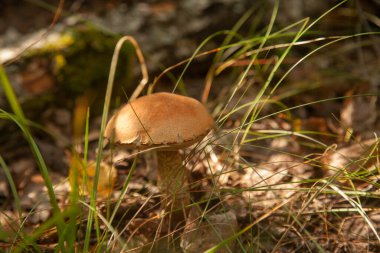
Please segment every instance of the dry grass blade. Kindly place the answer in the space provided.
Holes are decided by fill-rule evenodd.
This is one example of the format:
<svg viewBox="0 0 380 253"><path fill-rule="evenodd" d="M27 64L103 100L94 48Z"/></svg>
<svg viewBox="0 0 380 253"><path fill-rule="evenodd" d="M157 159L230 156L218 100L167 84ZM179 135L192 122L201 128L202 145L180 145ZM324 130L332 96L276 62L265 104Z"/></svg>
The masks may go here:
<svg viewBox="0 0 380 253"><path fill-rule="evenodd" d="M226 244L230 241L235 239L239 236L243 234L249 230L254 226L260 222L264 220L269 217L279 209L291 201L294 197L292 197L277 205L269 211L257 219L252 223L244 228L234 235L229 238L228 238L219 244L212 248L204 252L207 253L213 253L215 252Z"/></svg>
<svg viewBox="0 0 380 253"><path fill-rule="evenodd" d="M5 62L1 63L0 64L5 65L3 66L9 65L13 63L19 59L23 54L35 45L40 41L44 39L54 27L57 22L61 16L64 6L64 0L59 0L59 3L57 7L52 21L49 26L46 30L40 37L40 38L24 48L22 48L18 54L11 59Z"/></svg>
<svg viewBox="0 0 380 253"><path fill-rule="evenodd" d="M368 225L371 229L379 242L380 242L380 237L375 227L375 226L368 216L365 211L360 204L348 196L337 186L333 184L329 183L328 186L338 193L340 195L352 205L363 218L364 218ZM323 181L321 182L327 183L327 181Z"/></svg>
<svg viewBox="0 0 380 253"><path fill-rule="evenodd" d="M136 88L132 95L131 94L130 101L131 101L137 98L145 87L148 82L149 78L147 67L145 62L143 54L140 47L137 42L134 38L130 36L126 36L125 39L130 41L130 42L134 47L136 51L136 54L140 63L142 78L139 84Z"/></svg>

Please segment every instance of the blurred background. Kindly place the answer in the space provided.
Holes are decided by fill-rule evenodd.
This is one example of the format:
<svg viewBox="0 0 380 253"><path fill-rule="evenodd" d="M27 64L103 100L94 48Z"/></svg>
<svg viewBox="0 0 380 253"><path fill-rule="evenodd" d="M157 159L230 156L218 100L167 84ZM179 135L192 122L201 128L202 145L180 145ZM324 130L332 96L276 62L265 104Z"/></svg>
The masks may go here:
<svg viewBox="0 0 380 253"><path fill-rule="evenodd" d="M95 159L105 94L113 52L117 42L124 35L133 36L141 47L149 73L149 82L142 94L152 91L173 91L196 98L205 104L215 119L220 138L211 156L211 165L218 172L227 164L231 172L215 181L210 180L203 184L207 193L215 182L222 188L242 189L245 208L235 211L241 228L248 224L252 215L256 218L290 195L286 190L273 193L270 185L289 183L291 190L312 189L315 182L322 178L330 180L349 189L378 192L379 171L375 159L367 159L358 171L346 174L355 183L347 184L347 178L335 175L331 167L351 168L352 162L368 156L370 150L377 150L380 128L378 95L380 84L380 0L321 1L305 0L276 1L272 0L111 0L107 1L93 0L0 0L0 62L3 66L28 120L33 121L33 135L49 168L53 182L58 184L67 178L72 157L67 153L74 145L83 143L86 114L89 107L89 159ZM50 216L48 200L35 159L22 133L14 123L0 120L0 154L10 169L26 212L36 207L35 203L41 195L32 193L44 192L45 196L38 208L38 215L29 220L32 226L45 221ZM366 224L357 220L346 222L350 214L328 219L312 216L315 209L351 206L342 204L342 198L320 194L311 209L303 209L310 233L316 236L325 232L318 224L326 224L330 236L316 239L324 249L336 252L360 252L370 247L373 253L380 249L378 242ZM135 48L126 42L120 53L111 103L111 111L127 101L141 80L141 66L135 55ZM269 252L285 230L282 214L275 213L261 228L276 224L264 240L257 230L251 231L253 237L262 243L258 252ZM139 158L139 171L133 180L137 183L130 190L146 197L150 182L156 179L148 174L153 163L148 159ZM0 209L8 212L0 220L12 216L12 194L5 174L0 169ZM296 244L297 232L288 232L287 237L295 252L305 252L309 244ZM203 178L208 172L204 163L198 166L194 162L193 177ZM0 86L0 109L12 111L3 90ZM378 204L378 197L367 196L362 206L373 208ZM338 246L347 239L361 241L345 248ZM68 188L62 185L61 203L66 203ZM291 209L297 210L306 194L295 200ZM379 211L373 213L377 231L380 227ZM249 109L254 102L263 104L257 111ZM260 188L257 192L244 190L253 185ZM294 39L301 31L312 24L299 38ZM355 235L350 235L351 228L356 226ZM288 245L279 246L285 253ZM121 166L130 168L130 161ZM246 168L254 168L256 172L249 172ZM250 207L257 211L249 215ZM80 146L77 153L84 152Z"/></svg>

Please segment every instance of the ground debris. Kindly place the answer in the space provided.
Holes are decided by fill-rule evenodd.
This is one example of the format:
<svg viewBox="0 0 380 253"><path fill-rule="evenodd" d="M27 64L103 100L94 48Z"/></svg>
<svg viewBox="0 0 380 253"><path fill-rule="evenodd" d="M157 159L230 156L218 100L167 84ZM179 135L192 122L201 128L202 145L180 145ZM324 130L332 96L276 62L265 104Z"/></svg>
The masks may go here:
<svg viewBox="0 0 380 253"><path fill-rule="evenodd" d="M238 225L236 215L233 210L226 210L220 213L206 212L202 217L202 211L197 205L190 210L190 213L186 223L184 231L181 237L181 247L185 253L194 253L207 250L219 244L219 243L235 234L238 230ZM228 252L235 249L235 240L231 240L226 246L219 248L218 252Z"/></svg>
<svg viewBox="0 0 380 253"><path fill-rule="evenodd" d="M326 171L326 175L331 176L338 172L343 174L347 173L351 173L358 172L369 169L373 166L378 166L378 149L379 141L376 139L369 139L364 141L350 144L346 147L338 148L333 147L329 149L327 149L323 159Z"/></svg>

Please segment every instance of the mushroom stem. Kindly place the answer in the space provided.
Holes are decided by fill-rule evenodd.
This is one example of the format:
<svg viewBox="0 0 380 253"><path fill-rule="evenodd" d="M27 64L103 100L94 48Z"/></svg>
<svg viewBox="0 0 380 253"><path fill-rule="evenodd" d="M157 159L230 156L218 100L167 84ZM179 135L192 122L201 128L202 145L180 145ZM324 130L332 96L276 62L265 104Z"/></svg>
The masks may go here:
<svg viewBox="0 0 380 253"><path fill-rule="evenodd" d="M177 229L180 223L185 221L187 212L185 208L190 202L190 198L187 185L188 185L186 171L181 154L177 151L157 151L158 169L158 185L163 195L161 204L166 213L169 215L169 230Z"/></svg>

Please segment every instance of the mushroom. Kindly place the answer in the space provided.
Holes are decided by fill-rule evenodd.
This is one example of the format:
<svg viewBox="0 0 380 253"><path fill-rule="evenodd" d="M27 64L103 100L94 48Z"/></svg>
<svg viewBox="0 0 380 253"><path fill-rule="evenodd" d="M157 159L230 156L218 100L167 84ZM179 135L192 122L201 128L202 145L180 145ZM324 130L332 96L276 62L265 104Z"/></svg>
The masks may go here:
<svg viewBox="0 0 380 253"><path fill-rule="evenodd" d="M212 128L214 123L212 118L203 105L195 99L170 93L161 92L141 97L123 106L119 110L109 121L104 134L107 139L111 139L117 145L132 148L137 148L142 150L152 148L156 149L158 166L157 180L158 186L163 196L161 204L164 210L170 214L169 219L169 229L176 228L179 224L185 220L186 212L184 207L190 203L190 198L187 188L187 177L182 155L177 150L188 147L202 140Z"/></svg>

